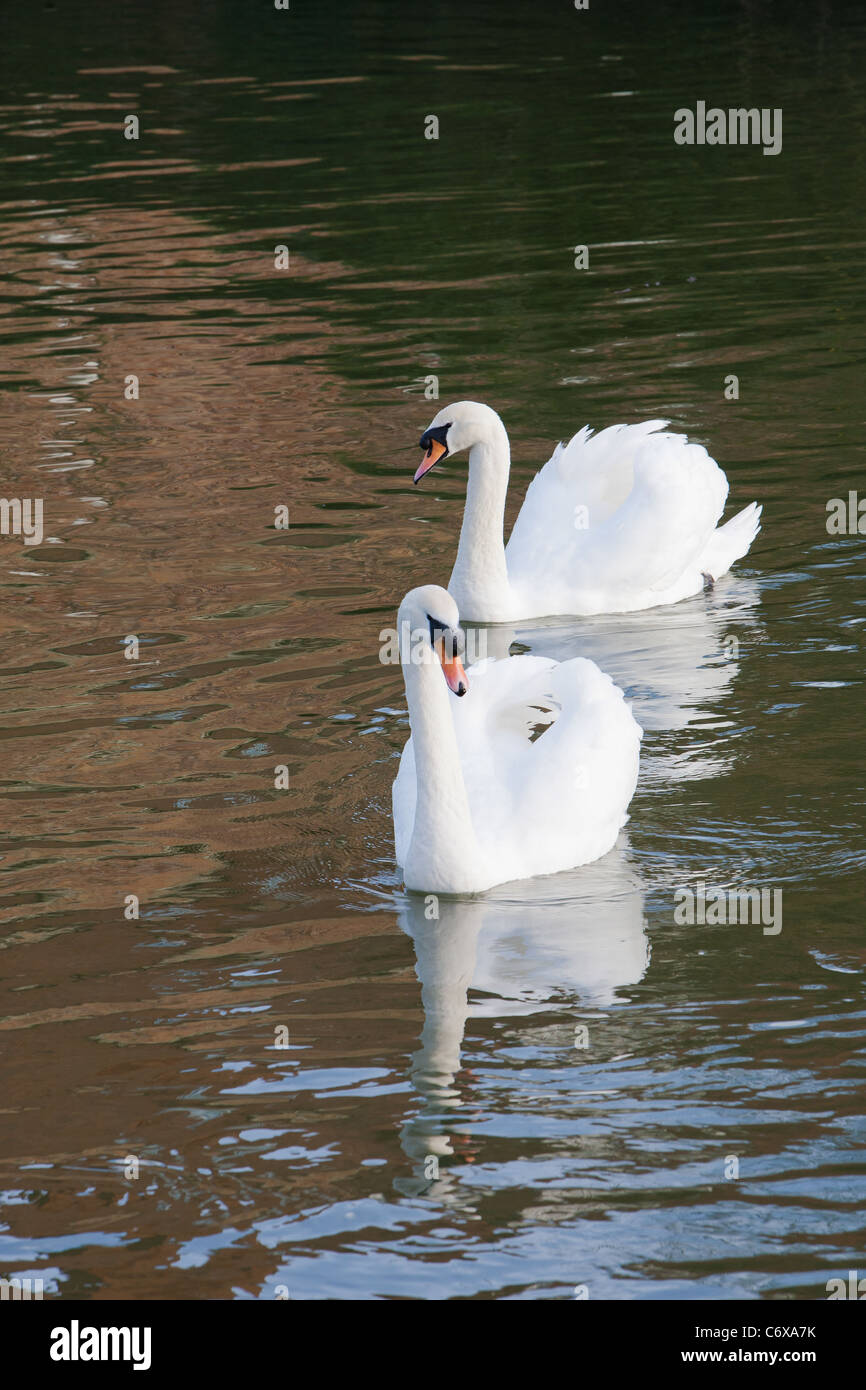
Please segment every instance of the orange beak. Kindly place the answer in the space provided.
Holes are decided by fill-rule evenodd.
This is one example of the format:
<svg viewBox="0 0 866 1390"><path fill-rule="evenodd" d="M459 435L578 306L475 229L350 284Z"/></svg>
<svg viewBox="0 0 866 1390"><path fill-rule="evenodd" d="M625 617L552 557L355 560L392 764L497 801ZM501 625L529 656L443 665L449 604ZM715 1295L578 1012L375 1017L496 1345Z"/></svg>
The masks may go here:
<svg viewBox="0 0 866 1390"><path fill-rule="evenodd" d="M463 696L468 690L468 680L460 657L456 652L451 655L446 654L444 643L440 641L437 645L437 650L449 689L457 696Z"/></svg>
<svg viewBox="0 0 866 1390"><path fill-rule="evenodd" d="M430 444L429 448L413 477L413 481L416 485L420 480L436 463L447 451L446 446L438 441L433 440Z"/></svg>

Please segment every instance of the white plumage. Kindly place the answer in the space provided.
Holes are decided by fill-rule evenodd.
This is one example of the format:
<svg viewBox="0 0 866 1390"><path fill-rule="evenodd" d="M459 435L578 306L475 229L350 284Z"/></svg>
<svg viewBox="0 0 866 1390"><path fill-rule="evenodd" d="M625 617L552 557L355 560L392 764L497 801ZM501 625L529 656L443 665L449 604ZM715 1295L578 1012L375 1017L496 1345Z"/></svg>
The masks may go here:
<svg viewBox="0 0 866 1390"><path fill-rule="evenodd" d="M727 477L703 447L665 430L666 420L612 426L595 435L586 426L565 445L560 444L530 484L507 546L503 546L503 520L510 462L507 435L498 414L478 402L460 402L440 410L423 439L437 431L449 455L469 447L469 483L458 552L449 587L465 620L502 621L544 616L628 612L671 603L699 592L707 581L717 579L748 550L759 529L761 509L755 502L719 527L728 492Z"/></svg>
<svg viewBox="0 0 866 1390"><path fill-rule="evenodd" d="M404 748L392 796L396 854L408 888L443 893L475 892L511 880L552 873L596 860L610 850L627 818L627 809L636 785L641 732L619 688L591 661L581 658L565 662L527 655L478 662L469 668L467 693L459 699L450 693L431 648L431 660L404 664L412 736ZM400 622L422 633L431 619L454 630L459 616L452 597L435 585L408 593L400 611Z"/></svg>

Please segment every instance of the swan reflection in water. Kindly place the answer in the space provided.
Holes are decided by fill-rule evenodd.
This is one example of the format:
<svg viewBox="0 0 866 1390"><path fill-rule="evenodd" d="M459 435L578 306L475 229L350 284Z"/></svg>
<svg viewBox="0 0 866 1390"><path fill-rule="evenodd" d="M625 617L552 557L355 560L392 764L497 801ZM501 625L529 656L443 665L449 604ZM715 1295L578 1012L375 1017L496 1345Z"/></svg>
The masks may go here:
<svg viewBox="0 0 866 1390"><path fill-rule="evenodd" d="M615 1004L618 989L640 982L647 968L650 954L642 894L636 874L626 856L627 841L624 834L615 849L596 863L549 877L511 883L477 897L455 898L407 893L399 906L399 924L414 942L424 1018L419 1048L409 1070L421 1107L408 1116L401 1130L401 1145L412 1163L413 1176L395 1182L403 1194L456 1200L459 1186L447 1166L467 1137L452 1132L472 1085L457 1080L467 1018L521 1016L553 1010L559 1014L571 1004L599 1009Z"/></svg>

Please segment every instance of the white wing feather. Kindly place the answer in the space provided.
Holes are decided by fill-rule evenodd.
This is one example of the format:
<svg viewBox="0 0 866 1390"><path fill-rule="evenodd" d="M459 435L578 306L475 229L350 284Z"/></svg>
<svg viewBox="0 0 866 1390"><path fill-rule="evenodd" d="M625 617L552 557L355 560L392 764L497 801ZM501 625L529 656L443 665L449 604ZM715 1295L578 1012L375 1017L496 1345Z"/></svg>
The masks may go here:
<svg viewBox="0 0 866 1390"><path fill-rule="evenodd" d="M530 485L506 548L509 580L520 609L530 615L624 611L648 606L698 591L702 583L700 561L724 509L728 488L726 476L702 445L691 444L684 436L664 432L665 421L656 420L637 425L615 425L594 436L585 427L565 446L560 445Z"/></svg>
<svg viewBox="0 0 866 1390"><path fill-rule="evenodd" d="M609 851L627 817L627 807L636 785L640 732L620 689L591 661L581 658L561 663L524 654L499 661L486 660L469 667L469 692L450 703L473 824L482 853L502 882L584 864ZM415 766L411 738L405 747L392 791L397 862L403 864L411 840L415 808Z"/></svg>

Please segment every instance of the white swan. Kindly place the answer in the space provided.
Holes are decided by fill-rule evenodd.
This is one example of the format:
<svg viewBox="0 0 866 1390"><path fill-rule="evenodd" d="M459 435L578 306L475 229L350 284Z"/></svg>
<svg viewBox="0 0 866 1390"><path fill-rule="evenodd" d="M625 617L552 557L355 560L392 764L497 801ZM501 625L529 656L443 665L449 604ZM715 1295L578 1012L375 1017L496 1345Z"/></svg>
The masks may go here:
<svg viewBox="0 0 866 1390"><path fill-rule="evenodd" d="M591 661L581 658L563 662L527 655L474 663L467 678L458 654L460 616L454 599L438 585L410 590L398 611L400 649L412 734L403 751L392 794L396 857L408 889L455 894L480 892L499 883L558 871L593 861L612 849L637 783L640 732L620 689Z"/></svg>
<svg viewBox="0 0 866 1390"><path fill-rule="evenodd" d="M678 601L699 592L707 581L716 580L747 552L759 529L761 507L754 502L718 528L728 490L726 475L704 449L680 435L661 433L668 421L612 426L593 436L586 426L565 445L560 444L532 481L506 547L503 543L504 512L510 465L508 437L499 415L485 404L463 400L439 411L419 442L426 454L413 479L417 483L440 459L469 448L467 496L456 561L448 586L465 620L495 622L545 616L629 612Z"/></svg>

